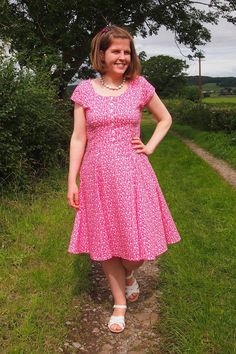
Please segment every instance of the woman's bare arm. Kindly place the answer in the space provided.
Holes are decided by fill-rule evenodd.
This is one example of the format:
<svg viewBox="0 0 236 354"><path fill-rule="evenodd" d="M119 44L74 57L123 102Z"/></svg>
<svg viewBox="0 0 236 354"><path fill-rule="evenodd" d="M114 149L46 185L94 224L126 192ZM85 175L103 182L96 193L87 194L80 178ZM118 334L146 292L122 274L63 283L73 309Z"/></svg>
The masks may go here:
<svg viewBox="0 0 236 354"><path fill-rule="evenodd" d="M68 185L68 192L67 196L69 205L73 207L78 207L78 187L76 181L84 153L86 145L87 138L86 133L86 124L85 115L83 107L75 103L74 110L74 127L70 143L70 158L69 162Z"/></svg>
<svg viewBox="0 0 236 354"><path fill-rule="evenodd" d="M154 152L156 148L165 136L170 128L172 124L172 117L163 103L156 93L155 93L146 106L148 109L153 115L156 121L158 122L152 136L146 145L146 149L150 154Z"/></svg>

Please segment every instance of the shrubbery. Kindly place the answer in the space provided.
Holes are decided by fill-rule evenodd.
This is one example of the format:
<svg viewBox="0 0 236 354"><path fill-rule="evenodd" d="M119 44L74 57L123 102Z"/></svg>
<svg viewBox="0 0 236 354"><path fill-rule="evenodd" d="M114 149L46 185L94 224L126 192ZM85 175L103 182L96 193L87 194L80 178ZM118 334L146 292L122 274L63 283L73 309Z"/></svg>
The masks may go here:
<svg viewBox="0 0 236 354"><path fill-rule="evenodd" d="M169 110L176 122L187 124L191 126L202 130L211 131L224 131L230 134L235 133L236 129L236 108L228 108L216 106L198 103L194 103L188 100L167 100L166 104Z"/></svg>
<svg viewBox="0 0 236 354"><path fill-rule="evenodd" d="M182 91L180 95L181 96L185 99L195 102L197 102L199 98L199 91L197 86L193 85L190 85L183 87Z"/></svg>
<svg viewBox="0 0 236 354"><path fill-rule="evenodd" d="M69 100L66 104L56 98L57 93L48 76L44 73L32 73L28 71L17 69L14 62L5 62L2 59L0 73L0 143L1 147L0 158L0 178L2 184L9 183L23 187L33 177L43 173L50 167L64 165L67 159L67 154L69 137L71 130L71 121L68 114L70 107Z"/></svg>

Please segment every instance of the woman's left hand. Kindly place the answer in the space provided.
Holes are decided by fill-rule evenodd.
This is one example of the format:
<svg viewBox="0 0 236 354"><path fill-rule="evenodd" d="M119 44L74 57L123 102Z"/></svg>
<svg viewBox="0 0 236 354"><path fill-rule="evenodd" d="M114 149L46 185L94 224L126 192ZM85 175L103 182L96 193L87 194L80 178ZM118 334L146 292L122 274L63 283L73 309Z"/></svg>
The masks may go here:
<svg viewBox="0 0 236 354"><path fill-rule="evenodd" d="M150 155L154 152L149 148L148 147L148 146L144 144L143 143L139 137L133 137L132 139L132 143L133 147L136 151L136 153L145 153L146 155Z"/></svg>

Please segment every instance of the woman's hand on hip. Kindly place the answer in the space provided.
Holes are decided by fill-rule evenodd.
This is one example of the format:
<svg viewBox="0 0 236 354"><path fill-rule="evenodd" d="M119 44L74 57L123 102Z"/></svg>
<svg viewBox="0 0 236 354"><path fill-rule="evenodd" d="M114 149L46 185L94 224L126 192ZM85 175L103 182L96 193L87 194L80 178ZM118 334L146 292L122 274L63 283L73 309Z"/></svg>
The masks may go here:
<svg viewBox="0 0 236 354"><path fill-rule="evenodd" d="M139 137L133 137L132 139L132 143L133 147L137 154L138 153L143 153L147 155L151 155L153 152L153 151L149 149L147 145L143 144L143 143Z"/></svg>

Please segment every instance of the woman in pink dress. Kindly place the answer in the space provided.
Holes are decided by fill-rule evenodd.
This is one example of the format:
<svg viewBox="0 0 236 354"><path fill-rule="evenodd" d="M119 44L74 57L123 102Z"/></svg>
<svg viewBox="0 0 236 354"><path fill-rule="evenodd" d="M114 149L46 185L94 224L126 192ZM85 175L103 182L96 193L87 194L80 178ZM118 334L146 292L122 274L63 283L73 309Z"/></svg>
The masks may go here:
<svg viewBox="0 0 236 354"><path fill-rule="evenodd" d="M170 128L173 119L156 93L154 88L144 77L140 76L140 65L132 37L126 29L115 26L107 26L93 37L90 56L93 67L101 75L95 79L84 80L75 89L71 97L74 102L74 127L70 147L70 163L68 179L68 204L76 209L76 215L68 251L75 254L88 253L91 259L100 262L109 284L114 300L113 313L108 324L109 330L116 333L123 332L125 325L126 299L132 302L138 299L140 289L137 281L134 277L133 270L141 266L145 260L153 260L167 250L167 246L181 240L153 169L148 158L155 150ZM140 140L140 124L144 105L152 113L157 122L156 129L146 145ZM79 177L79 189L76 183Z"/></svg>

